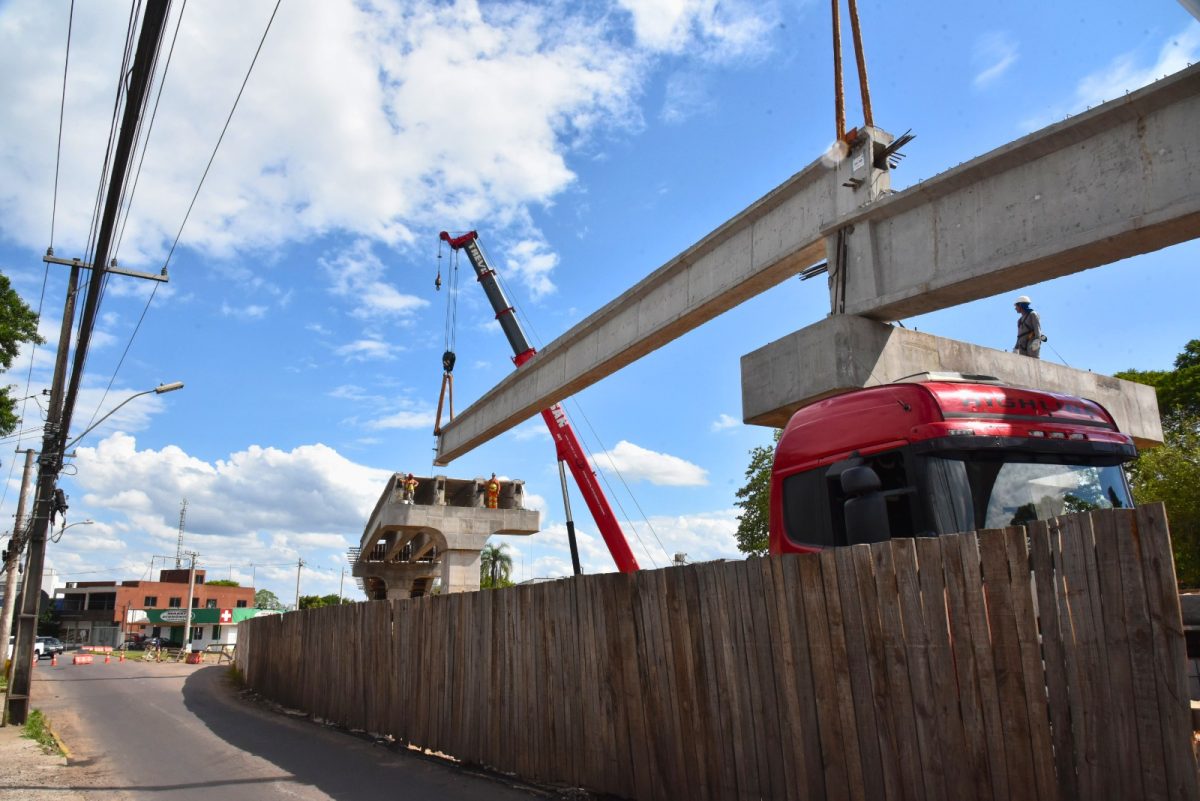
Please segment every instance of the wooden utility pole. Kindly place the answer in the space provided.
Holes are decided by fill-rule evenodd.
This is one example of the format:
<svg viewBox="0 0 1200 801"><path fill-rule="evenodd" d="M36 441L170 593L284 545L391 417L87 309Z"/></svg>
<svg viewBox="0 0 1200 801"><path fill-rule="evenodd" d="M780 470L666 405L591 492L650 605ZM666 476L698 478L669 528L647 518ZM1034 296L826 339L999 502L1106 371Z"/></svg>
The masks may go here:
<svg viewBox="0 0 1200 801"><path fill-rule="evenodd" d="M3 606L0 612L0 631L6 639L11 632L16 599L16 591L18 568L27 530L25 515L28 493L33 473L33 457L36 452L32 449L24 450L25 462L13 531L4 560L3 569L6 573ZM5 672L5 679L10 678L10 672Z"/></svg>

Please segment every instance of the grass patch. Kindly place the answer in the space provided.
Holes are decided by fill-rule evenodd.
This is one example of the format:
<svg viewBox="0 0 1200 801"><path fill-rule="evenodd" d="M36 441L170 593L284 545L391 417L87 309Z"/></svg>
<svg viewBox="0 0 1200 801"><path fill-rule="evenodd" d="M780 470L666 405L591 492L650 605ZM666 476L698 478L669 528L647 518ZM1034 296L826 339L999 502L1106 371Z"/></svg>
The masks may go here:
<svg viewBox="0 0 1200 801"><path fill-rule="evenodd" d="M50 728L48 721L40 710L33 709L27 717L23 732L24 737L35 740L42 748L45 753L62 755L62 751Z"/></svg>
<svg viewBox="0 0 1200 801"><path fill-rule="evenodd" d="M235 664L231 663L228 668L227 675L227 680L236 688L241 689L245 687L245 681L242 673Z"/></svg>

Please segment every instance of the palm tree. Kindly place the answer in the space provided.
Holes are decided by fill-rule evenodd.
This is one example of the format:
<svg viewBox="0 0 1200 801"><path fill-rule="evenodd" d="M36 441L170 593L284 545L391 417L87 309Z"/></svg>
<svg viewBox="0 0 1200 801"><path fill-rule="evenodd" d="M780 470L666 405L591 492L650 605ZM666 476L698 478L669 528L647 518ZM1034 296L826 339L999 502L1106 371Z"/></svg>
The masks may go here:
<svg viewBox="0 0 1200 801"><path fill-rule="evenodd" d="M488 544L481 550L481 586L488 588L494 588L502 586L509 581L512 569L512 557L505 551L507 544L502 542L499 546Z"/></svg>

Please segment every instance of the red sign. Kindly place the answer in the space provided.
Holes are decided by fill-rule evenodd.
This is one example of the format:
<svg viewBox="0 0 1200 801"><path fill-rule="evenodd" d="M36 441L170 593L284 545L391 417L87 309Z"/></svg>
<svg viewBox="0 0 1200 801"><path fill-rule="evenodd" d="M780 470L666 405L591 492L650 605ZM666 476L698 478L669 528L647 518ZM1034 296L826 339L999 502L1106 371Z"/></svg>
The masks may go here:
<svg viewBox="0 0 1200 801"><path fill-rule="evenodd" d="M225 624L232 622L233 615L231 609L222 609L219 616L220 623Z"/></svg>

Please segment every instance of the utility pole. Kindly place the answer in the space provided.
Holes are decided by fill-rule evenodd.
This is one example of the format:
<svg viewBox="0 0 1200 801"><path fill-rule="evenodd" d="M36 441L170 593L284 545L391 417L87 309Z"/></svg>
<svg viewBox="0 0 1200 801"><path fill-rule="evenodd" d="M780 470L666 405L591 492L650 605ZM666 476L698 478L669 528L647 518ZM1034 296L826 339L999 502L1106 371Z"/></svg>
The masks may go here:
<svg viewBox="0 0 1200 801"><path fill-rule="evenodd" d="M60 431L67 362L75 310L80 266L73 265L70 272L59 338L41 454L38 460L39 468L34 507L29 527L29 551L14 647L12 672L6 699L9 721L18 725L24 724L28 712L36 626L39 610L46 539L54 500L56 479L61 466L63 438Z"/></svg>
<svg viewBox="0 0 1200 801"><path fill-rule="evenodd" d="M181 568L181 560L183 553L183 544L187 507L188 503L185 497L182 501L179 518L177 542L177 547L175 559L175 569Z"/></svg>
<svg viewBox="0 0 1200 801"><path fill-rule="evenodd" d="M343 592L345 572L345 566L341 570L341 576L339 581L338 604L341 605L343 601Z"/></svg>
<svg viewBox="0 0 1200 801"><path fill-rule="evenodd" d="M88 291L84 304L75 352L74 368L68 382L67 367L79 273L86 265L76 259L70 263L71 269L46 422L29 537L30 547L14 652L14 666L6 700L9 722L23 726L29 712L33 659L47 536L52 511L60 506L61 494L56 495L56 481L62 466L65 445L100 300L125 184L163 33L169 6L168 0L148 0L130 73L122 78L126 93L123 115L112 158L110 176L98 226ZM166 276L144 276L166 281Z"/></svg>
<svg viewBox="0 0 1200 801"><path fill-rule="evenodd" d="M35 451L31 449L24 450L25 463L12 536L8 548L5 552L3 568L6 572L3 606L0 616L0 632L6 638L11 632L16 599L16 589L18 568L27 530L25 515L28 493L33 473L33 459ZM11 677L6 673L6 679Z"/></svg>
<svg viewBox="0 0 1200 801"><path fill-rule="evenodd" d="M190 557L189 582L189 589L188 593L186 618L182 648L185 653L190 650L193 602L194 594L196 561L199 554L195 552L187 552L186 555Z"/></svg>
<svg viewBox="0 0 1200 801"><path fill-rule="evenodd" d="M302 558L298 558L296 586L296 595L295 610L299 611L301 569L306 564Z"/></svg>

